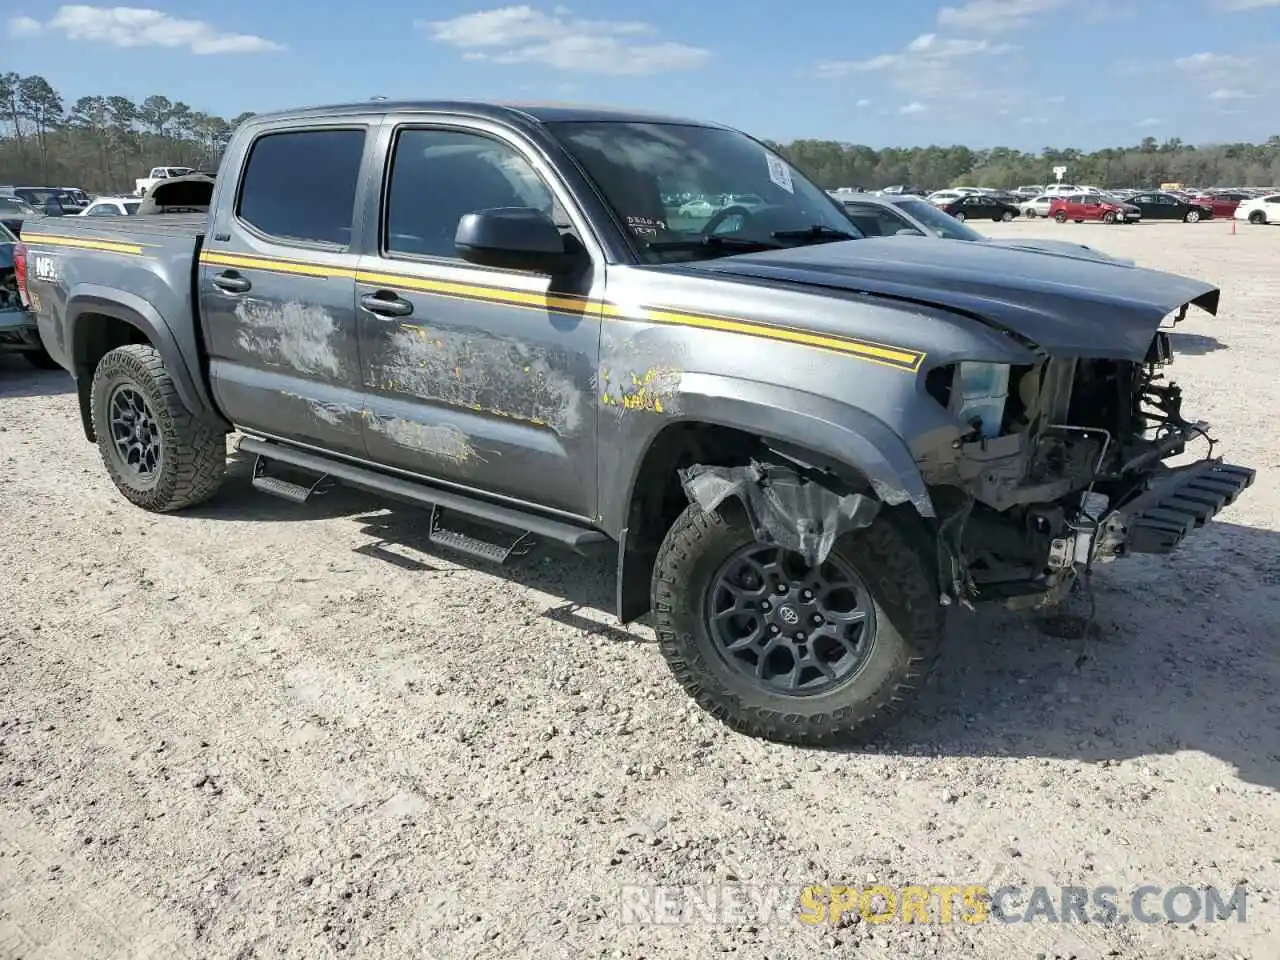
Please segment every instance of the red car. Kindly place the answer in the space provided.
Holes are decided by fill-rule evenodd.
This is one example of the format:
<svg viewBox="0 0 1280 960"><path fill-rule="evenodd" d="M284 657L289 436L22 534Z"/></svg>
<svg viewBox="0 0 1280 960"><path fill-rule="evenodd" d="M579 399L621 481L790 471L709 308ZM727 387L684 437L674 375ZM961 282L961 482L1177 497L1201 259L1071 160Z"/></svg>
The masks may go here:
<svg viewBox="0 0 1280 960"><path fill-rule="evenodd" d="M1053 199L1046 214L1062 224L1069 219L1079 223L1087 220L1111 223L1137 222L1142 216L1140 209L1132 205L1105 198L1095 194L1074 194Z"/></svg>
<svg viewBox="0 0 1280 960"><path fill-rule="evenodd" d="M1240 193L1227 192L1223 193L1206 194L1196 197L1194 201L1197 205L1212 207L1213 218L1232 218L1239 203L1252 197L1248 195Z"/></svg>

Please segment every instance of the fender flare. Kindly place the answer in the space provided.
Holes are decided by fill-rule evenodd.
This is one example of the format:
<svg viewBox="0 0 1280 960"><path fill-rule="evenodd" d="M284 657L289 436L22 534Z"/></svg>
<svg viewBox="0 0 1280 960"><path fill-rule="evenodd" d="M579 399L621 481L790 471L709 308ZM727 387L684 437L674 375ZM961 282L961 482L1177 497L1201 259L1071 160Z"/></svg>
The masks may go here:
<svg viewBox="0 0 1280 960"><path fill-rule="evenodd" d="M635 459L623 467L613 496L608 483L601 488L601 518L604 528L618 540L616 612L621 622L630 622L648 610L648 578L654 552L653 531L629 530L630 510L645 463L660 434L684 421L736 429L756 436L782 457L853 472L866 481L877 500L888 506L909 504L920 517L932 520L938 515L923 478L904 440L883 421L867 411L806 391L711 374L690 373L683 375L678 395L678 415L650 419L639 413L636 421L645 425L643 432L635 430L623 442L623 449L636 449Z"/></svg>
<svg viewBox="0 0 1280 960"><path fill-rule="evenodd" d="M793 457L803 450L858 473L867 480L876 496L889 507L909 502L923 518L936 518L936 511L920 470L903 439L879 418L859 408L801 390L711 374L686 373L679 388L679 415L653 421L645 436L632 438L640 449L635 459L627 466L625 496L606 505L602 513L607 524L617 530L626 525L626 517L644 461L659 433L673 424L689 421L737 429L757 436L782 453Z"/></svg>
<svg viewBox="0 0 1280 960"><path fill-rule="evenodd" d="M135 294L109 287L95 284L78 284L71 289L65 309L65 319L71 355L79 387L81 406L87 434L91 434L88 416L88 393L94 372L81 363L89 324L83 321L86 314L96 314L111 317L133 327L145 336L160 354L182 403L192 415L220 429L229 430L230 426L218 413L204 384L192 371L174 333L160 313L148 302Z"/></svg>

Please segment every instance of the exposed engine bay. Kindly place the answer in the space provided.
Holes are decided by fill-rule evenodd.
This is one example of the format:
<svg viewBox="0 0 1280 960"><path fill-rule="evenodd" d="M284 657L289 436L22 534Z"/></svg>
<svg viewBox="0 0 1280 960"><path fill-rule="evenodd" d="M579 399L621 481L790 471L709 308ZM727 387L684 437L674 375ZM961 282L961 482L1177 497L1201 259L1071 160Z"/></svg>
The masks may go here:
<svg viewBox="0 0 1280 960"><path fill-rule="evenodd" d="M1253 482L1253 471L1215 461L1207 424L1185 418L1181 388L1165 376L1173 355L1167 331L1156 331L1144 361L1051 358L1030 366L959 362L931 371L925 385L931 396L971 429L941 451L918 461L938 508L940 525L939 562L944 584L961 601L1003 600L1012 607L1054 604L1069 591L1078 574L1094 564L1132 553L1167 553ZM1183 454L1198 440L1208 446L1202 458L1187 466L1171 467L1165 461Z"/></svg>

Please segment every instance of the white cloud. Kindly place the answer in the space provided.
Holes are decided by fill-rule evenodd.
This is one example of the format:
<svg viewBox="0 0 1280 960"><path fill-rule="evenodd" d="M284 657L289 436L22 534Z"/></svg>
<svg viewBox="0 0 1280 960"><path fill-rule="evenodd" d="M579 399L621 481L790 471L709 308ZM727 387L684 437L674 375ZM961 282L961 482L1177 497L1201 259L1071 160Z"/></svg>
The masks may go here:
<svg viewBox="0 0 1280 960"><path fill-rule="evenodd" d="M989 106L1008 105L1015 97L1015 90L992 87L992 79L1001 77L1009 67L997 58L1018 48L1006 43L993 43L984 39L963 39L927 33L918 36L899 52L887 53L860 60L828 60L815 63L811 74L821 79L838 80L861 74L875 73L883 75L887 84L909 100L941 104L972 103L980 99ZM980 58L983 66L976 66Z"/></svg>
<svg viewBox="0 0 1280 960"><path fill-rule="evenodd" d="M1050 104L1061 104L1065 103L1067 98L1063 95L1053 95L1046 98L1046 102Z"/></svg>
<svg viewBox="0 0 1280 960"><path fill-rule="evenodd" d="M9 23L11 31L20 29L28 35L48 31L60 32L70 40L98 42L125 48L153 46L172 48L186 48L198 55L269 52L284 49L283 45L254 35L222 32L204 21L180 19L154 9L126 7L97 7L85 5L65 5L59 7L51 19L43 24L28 17L19 17Z"/></svg>
<svg viewBox="0 0 1280 960"><path fill-rule="evenodd" d="M1217 0L1214 4L1218 9L1228 12L1238 12L1280 6L1280 0Z"/></svg>
<svg viewBox="0 0 1280 960"><path fill-rule="evenodd" d="M1148 128L1158 126L1162 123L1161 118L1152 117L1148 117L1139 121L1137 125L1142 128Z"/></svg>
<svg viewBox="0 0 1280 960"><path fill-rule="evenodd" d="M903 115L914 115L926 112L928 108L927 105L919 101L914 101L901 107L898 112Z"/></svg>
<svg viewBox="0 0 1280 960"><path fill-rule="evenodd" d="M444 21L418 21L414 25L433 39L462 50L466 59L487 60L502 64L532 63L570 72L622 75L639 75L698 68L710 60L711 50L679 43L654 39L654 29L646 23L634 21L598 21L572 17L567 9L556 6L550 15L525 4L472 13Z"/></svg>
<svg viewBox="0 0 1280 960"><path fill-rule="evenodd" d="M1200 52L1179 58L1174 61L1176 66L1189 71L1203 72L1211 70L1227 70L1235 68L1242 68L1253 63L1252 59L1229 54L1219 54L1211 52Z"/></svg>
<svg viewBox="0 0 1280 960"><path fill-rule="evenodd" d="M918 71L924 66L954 59L978 55L997 55L1016 49L1009 44L992 44L985 40L968 40L952 38L940 38L937 34L927 33L916 37L901 53L890 53L860 60L834 60L821 61L815 65L815 73L820 77L828 79L844 77L856 72L869 72L897 70L907 73Z"/></svg>
<svg viewBox="0 0 1280 960"><path fill-rule="evenodd" d="M1042 116L1026 116L1020 118L1018 122L1025 125L1037 125L1046 124L1049 122L1049 118Z"/></svg>
<svg viewBox="0 0 1280 960"><path fill-rule="evenodd" d="M1035 17L1064 5L1067 0L972 0L959 7L943 7L938 12L938 24L962 32L985 33L1011 32L1031 24Z"/></svg>
<svg viewBox="0 0 1280 960"><path fill-rule="evenodd" d="M1218 88L1207 95L1209 99L1215 101L1225 101L1247 99L1251 99L1254 95L1238 89Z"/></svg>
<svg viewBox="0 0 1280 960"><path fill-rule="evenodd" d="M871 105L872 101L864 98L865 99L860 99L856 102L856 106L860 108L864 108Z"/></svg>
<svg viewBox="0 0 1280 960"><path fill-rule="evenodd" d="M19 15L10 19L8 26L10 34L16 36L28 36L35 35L40 33L43 25L37 20L31 17Z"/></svg>

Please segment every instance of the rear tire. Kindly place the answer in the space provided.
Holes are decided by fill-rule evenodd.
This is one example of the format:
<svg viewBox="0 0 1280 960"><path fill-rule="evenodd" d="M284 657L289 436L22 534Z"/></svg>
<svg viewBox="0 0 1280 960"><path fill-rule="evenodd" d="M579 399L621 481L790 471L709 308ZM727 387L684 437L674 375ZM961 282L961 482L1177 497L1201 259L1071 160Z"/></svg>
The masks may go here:
<svg viewBox="0 0 1280 960"><path fill-rule="evenodd" d="M218 490L226 469L226 434L202 423L185 408L157 350L147 344L131 344L109 351L98 364L92 382L90 402L93 427L102 460L114 485L131 503L154 512L173 511L205 501Z"/></svg>
<svg viewBox="0 0 1280 960"><path fill-rule="evenodd" d="M740 588L755 587L761 600L743 618L758 639L736 653L725 646L725 619L709 615L734 571L734 558L760 547L738 501L728 500L712 514L691 503L668 531L656 558L651 587L656 630L664 659L677 680L698 705L737 732L774 741L808 745L866 742L883 729L921 688L939 653L945 622L935 573L925 550L917 548L901 522L883 512L870 526L850 533L838 540L821 569L795 574L793 586L832 568L850 571L861 586L851 609L865 612L852 647L842 643L826 649L854 658L849 665L823 660L831 670L813 678L822 688L808 693L782 692L776 679L761 679L748 661L766 640L770 645L759 658L766 666L799 667L798 677L818 669L792 655L797 648L822 658L823 627L806 627L810 614L800 601L771 594L767 571L757 585L735 580ZM815 630L807 639L768 640L766 621L775 614L802 630ZM777 606L773 614L760 605L772 596ZM795 553L787 555L802 567L804 562ZM837 590L819 594L834 597Z"/></svg>
<svg viewBox="0 0 1280 960"><path fill-rule="evenodd" d="M1014 213L1011 211L1004 211L998 219L1001 222L1011 222L1014 218Z"/></svg>
<svg viewBox="0 0 1280 960"><path fill-rule="evenodd" d="M1263 225L1267 223L1267 216L1265 212L1260 210L1250 211L1248 219L1248 223L1255 225Z"/></svg>
<svg viewBox="0 0 1280 960"><path fill-rule="evenodd" d="M1104 213L1103 222L1107 224L1114 224L1116 221L1116 214L1113 212Z"/></svg>
<svg viewBox="0 0 1280 960"><path fill-rule="evenodd" d="M1201 213L1197 210L1189 210L1184 217L1184 221L1188 223L1197 223L1201 218Z"/></svg>
<svg viewBox="0 0 1280 960"><path fill-rule="evenodd" d="M962 210L952 215L957 219L957 220L963 222L967 219L966 215Z"/></svg>
<svg viewBox="0 0 1280 960"><path fill-rule="evenodd" d="M1053 216L1056 222L1061 224L1066 222L1068 218L1065 212L1060 211Z"/></svg>

